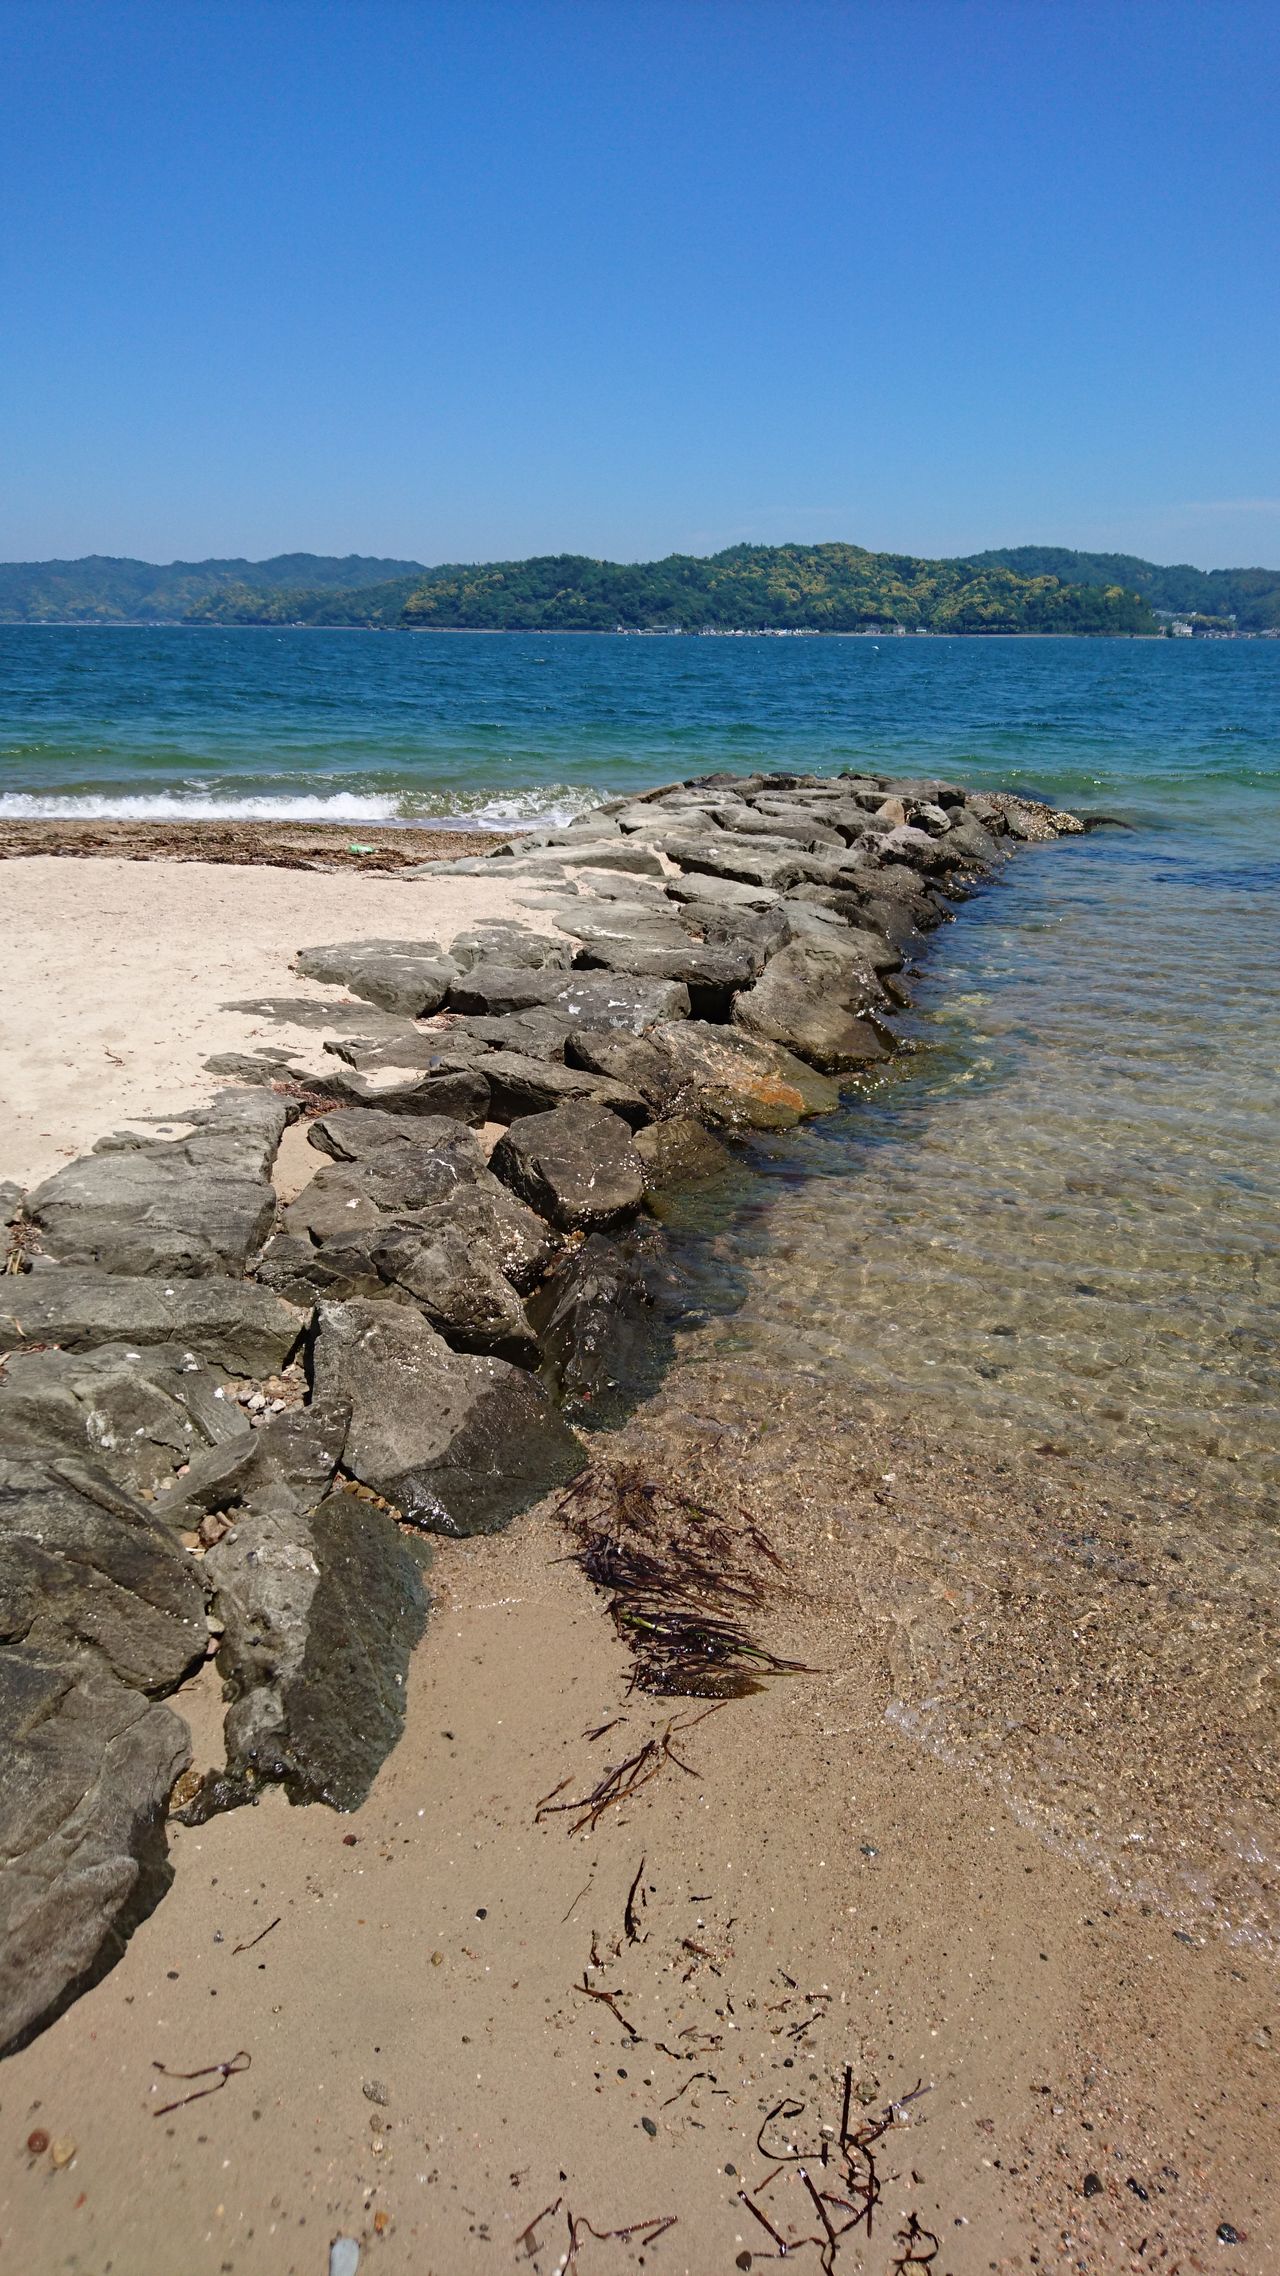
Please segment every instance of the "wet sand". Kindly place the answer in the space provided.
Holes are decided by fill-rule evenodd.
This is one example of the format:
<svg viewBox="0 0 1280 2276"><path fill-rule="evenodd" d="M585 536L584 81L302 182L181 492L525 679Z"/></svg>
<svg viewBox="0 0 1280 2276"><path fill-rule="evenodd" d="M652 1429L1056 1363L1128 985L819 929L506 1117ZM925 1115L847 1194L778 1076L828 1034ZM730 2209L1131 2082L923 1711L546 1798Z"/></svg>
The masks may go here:
<svg viewBox="0 0 1280 2276"><path fill-rule="evenodd" d="M940 2240L938 2271L1270 2269L1277 2261L1268 1964L1244 1943L1186 1932L1015 1820L1007 1792L923 1749L892 1722L896 1613L866 1616L851 1585L860 1554L836 1481L791 1468L771 1481L681 1374L608 1451L679 1456L682 1476L769 1524L785 1570L760 1634L815 1669L716 1710L629 1693L627 1657L545 1508L494 1541L441 1546L431 1579L437 1607L411 1677L407 1733L363 1810L347 1820L269 1800L173 1838L177 1884L110 1976L4 2070L4 2110L11 2139L0 2226L29 2269L323 2276L332 2238L355 2236L371 2269L437 2276L475 2267L563 2268L569 2210L602 2232L675 2218L660 2239L580 2237L582 2271L654 2268L679 2276L763 2265L777 2250L740 2191L790 2240L814 2234L816 2215L794 2166L760 2189L790 2143L823 2185L822 2130L839 2127L845 2067L852 2069L855 2121L925 2087L872 2148L882 2192L871 2235L846 2240L836 2269L900 2266L912 2216ZM550 1792L572 1801L652 1734L674 1726L681 1760L591 1832L536 1806ZM244 2050L252 2062L210 2098L157 2115L192 2086L159 2074L227 2061ZM35 2126L77 2150L63 2170L21 2148ZM216 1750L217 1702L202 1678L196 1763ZM940 1497L979 1510L981 1483L950 1478Z"/></svg>

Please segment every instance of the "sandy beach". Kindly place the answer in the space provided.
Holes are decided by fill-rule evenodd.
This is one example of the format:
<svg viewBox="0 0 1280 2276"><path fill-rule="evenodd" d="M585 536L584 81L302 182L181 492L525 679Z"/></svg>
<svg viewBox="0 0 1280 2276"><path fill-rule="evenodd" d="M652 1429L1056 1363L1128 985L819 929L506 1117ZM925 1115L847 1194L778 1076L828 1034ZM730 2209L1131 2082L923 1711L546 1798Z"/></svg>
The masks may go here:
<svg viewBox="0 0 1280 2276"><path fill-rule="evenodd" d="M758 1633L799 1671L727 1705L647 1698L550 1501L494 1539L435 1544L428 1632L411 1665L405 1735L357 1813L291 1808L281 1795L171 1835L176 1883L109 1974L4 2068L0 2250L20 2268L167 2276L324 2276L334 2239L356 2239L362 2269L429 2276L482 2267L705 2276L788 2258L818 2268L826 2241L812 2186L844 2135L872 2214L835 2265L884 2272L1267 2270L1277 2264L1269 1961L1251 1938L1212 1935L1119 1880L961 1741L911 1733L941 1645L989 1670L988 1727L1040 1733L1059 1760L1085 1761L1110 1694L1137 1681L1148 1609L1139 1592L1082 1647L1065 1598L1035 1642L1032 1593L1015 1609L1022 1520L1043 1495L1033 1472L957 1457L955 1442L787 1389L754 1419L712 1373L679 1362L654 1402L594 1448L756 1525L774 1552ZM318 1052L322 1031L227 1006L281 995L331 1005L335 994L287 972L298 947L362 934L449 939L482 916L521 915L501 874L424 881L173 861L37 857L0 864L8 941L5 1175L35 1179L121 1121L179 1111L216 1088L203 1058L280 1041ZM1201 1797L1230 1758L1156 1706L1157 1726L1088 1764L1100 1780L1168 1783L1171 1844L1191 1841ZM220 1761L221 1690L211 1663L179 1694L201 1772ZM592 1824L574 1804L651 1741L659 1774ZM982 1547L969 1583L931 1545L962 1529ZM1104 1487L1064 1470L1062 1508ZM1116 1540L1133 1512L1110 1481Z"/></svg>
<svg viewBox="0 0 1280 2276"><path fill-rule="evenodd" d="M210 862L141 853L70 859L47 853L0 860L0 924L7 942L0 1033L6 1068L5 1105L0 1120L0 1178L33 1184L114 1128L142 1117L175 1116L219 1087L202 1063L214 1054L278 1045L320 1054L316 1030L230 1007L271 996L323 1005L334 993L289 971L296 951L319 942L371 935L449 941L482 917L516 914L536 929L538 912L515 909L499 866L492 877L403 880L392 871L364 875L353 860L333 870L276 866L266 863ZM475 847L475 840L414 833L413 859ZM348 833L305 833L328 856L346 846ZM100 826L96 838L113 843L110 831ZM150 845L126 827L129 841Z"/></svg>

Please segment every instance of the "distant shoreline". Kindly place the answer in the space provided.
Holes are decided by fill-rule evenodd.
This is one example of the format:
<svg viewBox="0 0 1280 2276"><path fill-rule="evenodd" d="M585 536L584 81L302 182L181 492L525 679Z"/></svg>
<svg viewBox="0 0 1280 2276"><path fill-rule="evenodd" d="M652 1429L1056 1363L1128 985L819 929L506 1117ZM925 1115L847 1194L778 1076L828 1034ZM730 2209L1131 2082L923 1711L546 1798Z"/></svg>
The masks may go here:
<svg viewBox="0 0 1280 2276"><path fill-rule="evenodd" d="M835 630L801 627L762 628L751 630L632 628L357 625L292 623L192 623L168 620L120 620L102 623L82 620L26 620L0 618L0 630L159 631L189 633L283 633L434 636L680 640L802 640L941 641L1121 641L1165 644L1164 633L1128 632L1049 632L1002 629L985 632L934 632L923 628L908 632ZM1213 637L1239 639L1267 639L1276 635L1247 632Z"/></svg>

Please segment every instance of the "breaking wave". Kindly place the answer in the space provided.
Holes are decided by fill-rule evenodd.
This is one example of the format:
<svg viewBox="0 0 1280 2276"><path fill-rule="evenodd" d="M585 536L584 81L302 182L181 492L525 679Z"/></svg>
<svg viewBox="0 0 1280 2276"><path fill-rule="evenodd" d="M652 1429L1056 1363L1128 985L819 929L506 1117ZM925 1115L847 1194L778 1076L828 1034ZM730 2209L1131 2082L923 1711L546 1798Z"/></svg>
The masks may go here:
<svg viewBox="0 0 1280 2276"><path fill-rule="evenodd" d="M0 793L0 821L146 821L166 823L260 821L353 825L420 825L502 831L527 822L560 827L596 803L598 794L589 788L552 785L504 795L476 791L299 793L215 791L203 787L161 792Z"/></svg>

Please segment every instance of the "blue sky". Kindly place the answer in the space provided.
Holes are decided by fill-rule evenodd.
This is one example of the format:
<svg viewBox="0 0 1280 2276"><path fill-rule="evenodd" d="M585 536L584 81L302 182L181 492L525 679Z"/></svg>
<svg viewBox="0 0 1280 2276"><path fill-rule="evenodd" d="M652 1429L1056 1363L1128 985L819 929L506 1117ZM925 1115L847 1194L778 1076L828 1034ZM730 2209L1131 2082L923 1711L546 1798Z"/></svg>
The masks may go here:
<svg viewBox="0 0 1280 2276"><path fill-rule="evenodd" d="M567 550L631 559L735 543L832 538L934 555L1039 540L1216 564L1280 563L1280 116L1280 10L1251 0L1016 0L251 0L8 0L0 13L0 558L107 551L162 559L305 549L451 560Z"/></svg>

